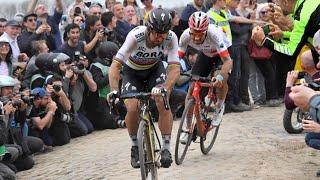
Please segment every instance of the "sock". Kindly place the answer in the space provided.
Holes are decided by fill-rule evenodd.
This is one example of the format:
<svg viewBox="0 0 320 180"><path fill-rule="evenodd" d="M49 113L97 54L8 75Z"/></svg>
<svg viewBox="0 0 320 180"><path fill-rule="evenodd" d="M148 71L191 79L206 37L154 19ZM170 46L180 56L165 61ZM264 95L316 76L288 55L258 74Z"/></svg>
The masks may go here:
<svg viewBox="0 0 320 180"><path fill-rule="evenodd" d="M138 146L137 135L130 135L130 137L132 142L132 146Z"/></svg>
<svg viewBox="0 0 320 180"><path fill-rule="evenodd" d="M170 150L170 147L171 135L162 135L163 145L162 146L162 150L166 149L169 150Z"/></svg>

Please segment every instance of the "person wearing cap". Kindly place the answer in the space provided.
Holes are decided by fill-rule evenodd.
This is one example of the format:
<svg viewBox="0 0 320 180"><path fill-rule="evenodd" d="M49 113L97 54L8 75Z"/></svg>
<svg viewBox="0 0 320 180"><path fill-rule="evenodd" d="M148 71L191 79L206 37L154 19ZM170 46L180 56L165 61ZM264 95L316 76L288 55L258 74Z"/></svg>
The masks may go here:
<svg viewBox="0 0 320 180"><path fill-rule="evenodd" d="M31 47L33 41L41 40L45 40L50 51L52 51L56 50L56 47L54 38L52 34L51 33L51 27L43 24L41 25L37 28L37 16L35 13L31 13L26 15L23 19L23 25L24 29L22 30L22 34L17 38L19 47L21 52L25 53L29 56L27 57L32 57L34 54Z"/></svg>
<svg viewBox="0 0 320 180"><path fill-rule="evenodd" d="M29 135L36 137L41 138L46 146L52 146L52 139L50 135L49 134L48 130L53 122L53 118L55 114L57 107L56 103L55 102L51 100L50 96L44 88L39 88L39 87L32 90L31 94L34 98L33 102L33 106L30 114L29 117L32 123L29 126Z"/></svg>
<svg viewBox="0 0 320 180"><path fill-rule="evenodd" d="M28 56L24 53L21 53L18 45L17 38L20 35L21 31L21 26L18 21L14 20L9 20L6 24L6 26L5 31L1 37L7 38L11 47L12 51L13 59L13 63L19 62L17 61L20 60L24 62L28 60ZM21 64L19 65L24 65L22 64Z"/></svg>
<svg viewBox="0 0 320 180"><path fill-rule="evenodd" d="M41 24L48 24L51 28L53 30L51 30L55 40L56 47L60 47L62 43L61 35L59 29L59 24L61 20L61 18L63 14L63 5L61 0L55 0L55 4L56 4L53 15L50 15L49 16L47 7L43 4L38 4L37 6L38 0L31 0L28 6L27 11L29 13L33 12L38 15L38 22L37 20L38 26Z"/></svg>

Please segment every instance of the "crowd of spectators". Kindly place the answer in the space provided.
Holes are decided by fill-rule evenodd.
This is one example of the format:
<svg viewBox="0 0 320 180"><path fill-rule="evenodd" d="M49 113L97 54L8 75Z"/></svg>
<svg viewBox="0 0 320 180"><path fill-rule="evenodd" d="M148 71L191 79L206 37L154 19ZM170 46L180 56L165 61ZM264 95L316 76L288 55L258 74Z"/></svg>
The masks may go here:
<svg viewBox="0 0 320 180"><path fill-rule="evenodd" d="M55 7L48 7L44 4L39 4L37 0L31 0L25 13L17 12L16 16L8 19L0 18L0 65L1 111L0 132L0 149L1 159L0 168L4 179L14 179L15 172L32 168L34 162L31 155L35 153L41 153L52 151L55 146L59 146L69 143L71 138L87 135L95 130L121 128L125 127L124 117L126 112L122 103L117 104L118 108L111 108L106 101L106 96L110 91L108 79L108 73L113 57L125 40L128 33L137 26L143 25L150 11L155 7L152 0L140 0L144 7L140 7L135 0L126 0L119 2L112 0L105 0L105 5L92 1L75 0L67 7L63 7L62 0L55 0ZM181 13L174 10L169 10L173 19L172 28L179 38L184 30L188 28L188 19L193 12L200 11L208 12L209 16L219 12L230 24L229 28L221 27L226 33L231 35L232 45L229 50L233 61L233 69L229 82L229 91L226 103L226 112L238 112L247 111L264 106L278 106L282 103L285 92L279 85L278 70L275 61L268 53L263 57L253 56L249 47L255 46L255 42L250 40L252 28L262 21L269 23L283 30L288 31L292 30L293 24L289 16L283 14L282 10L271 1L239 0L192 0ZM180 115L189 84L189 77L182 74L170 98L170 102L174 115ZM189 73L198 56L198 52L190 48L181 62L181 72ZM210 23L216 23L213 17ZM310 65L305 64L306 71Z"/></svg>

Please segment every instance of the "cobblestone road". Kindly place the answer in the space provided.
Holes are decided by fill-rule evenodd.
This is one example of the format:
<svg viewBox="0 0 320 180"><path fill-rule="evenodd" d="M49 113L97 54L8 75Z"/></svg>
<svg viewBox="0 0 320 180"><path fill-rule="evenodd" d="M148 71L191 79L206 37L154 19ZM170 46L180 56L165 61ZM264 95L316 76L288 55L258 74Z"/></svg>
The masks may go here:
<svg viewBox="0 0 320 180"><path fill-rule="evenodd" d="M319 153L311 148L306 147L303 134L297 135L289 135L283 130L282 119L283 107L277 108L261 108L249 112L241 113L226 114L214 147L208 155L202 155L198 144L192 144L182 165L178 166L174 164L168 169L159 169L159 178L164 180L178 179L202 180L211 179L299 179L315 179L315 172L320 168ZM35 156L36 164L34 168L28 171L21 172L17 174L18 179L35 180L44 180L49 179L56 180L61 179L65 180L118 179L140 179L139 169L132 169L129 163L130 147L130 142L126 129L117 129L111 130L98 131L84 137L73 139L70 144L60 147L56 147L53 152ZM175 121L171 148L173 152L176 135L176 131L178 127L179 121Z"/></svg>

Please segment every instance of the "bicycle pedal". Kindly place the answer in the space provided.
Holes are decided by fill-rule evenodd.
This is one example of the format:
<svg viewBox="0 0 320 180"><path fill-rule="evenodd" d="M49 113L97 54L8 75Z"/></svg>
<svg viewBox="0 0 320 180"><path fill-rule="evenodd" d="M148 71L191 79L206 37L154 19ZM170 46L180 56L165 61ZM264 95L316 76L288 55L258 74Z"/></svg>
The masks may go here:
<svg viewBox="0 0 320 180"><path fill-rule="evenodd" d="M153 151L157 153L161 151L160 149L156 149L156 150Z"/></svg>

